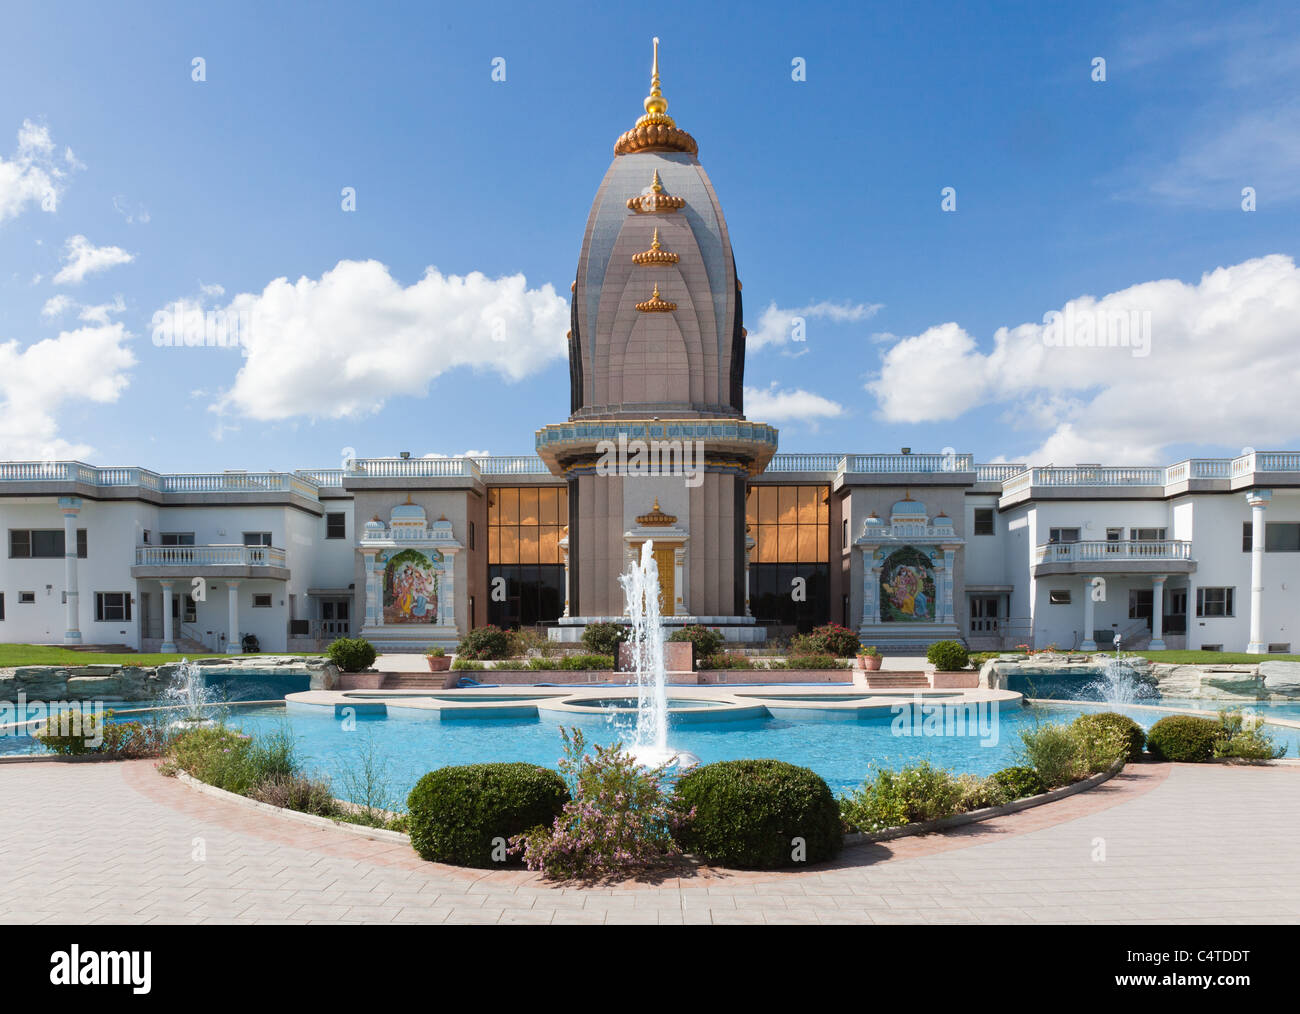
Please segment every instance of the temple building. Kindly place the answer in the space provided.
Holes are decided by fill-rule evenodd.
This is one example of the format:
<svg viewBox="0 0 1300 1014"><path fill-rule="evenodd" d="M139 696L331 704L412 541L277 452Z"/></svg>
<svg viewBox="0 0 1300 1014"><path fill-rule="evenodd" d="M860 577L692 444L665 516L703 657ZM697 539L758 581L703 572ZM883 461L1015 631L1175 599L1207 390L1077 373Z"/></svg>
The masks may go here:
<svg viewBox="0 0 1300 1014"><path fill-rule="evenodd" d="M732 642L756 643L834 620L886 651L915 653L939 638L963 638L972 648L1166 646L1266 653L1300 650L1290 624L1300 621L1300 452L1258 452L1158 466L980 464L962 453L778 453L778 431L744 414L745 340L742 289L721 204L699 159L697 141L670 117L659 77L657 39L650 88L641 117L619 138L587 220L571 288L569 417L536 430L534 456L461 458L371 457L335 469L173 474L71 462L0 462L0 522L8 549L0 575L0 642L116 645L161 651L318 650L337 636L364 636L390 651L453 646L468 629L487 624L539 627L556 640L577 640L588 623L626 614L618 577L651 541L660 574L664 623L714 625Z"/></svg>

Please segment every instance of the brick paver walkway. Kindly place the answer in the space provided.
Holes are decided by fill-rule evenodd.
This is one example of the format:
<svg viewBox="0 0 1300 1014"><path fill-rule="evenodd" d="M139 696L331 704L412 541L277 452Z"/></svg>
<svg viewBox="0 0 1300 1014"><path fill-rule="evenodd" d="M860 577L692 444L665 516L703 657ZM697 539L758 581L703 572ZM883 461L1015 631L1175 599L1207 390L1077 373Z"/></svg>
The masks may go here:
<svg viewBox="0 0 1300 1014"><path fill-rule="evenodd" d="M366 840L331 827L317 828L205 795L157 774L150 762L83 764L43 763L0 765L0 870L0 922L535 922L778 923L855 922L1300 922L1300 768L1137 765L1092 792L941 836L918 837L849 849L838 864L785 875L707 871L658 883L579 888L550 886L528 873L467 871L421 862L406 845Z"/></svg>

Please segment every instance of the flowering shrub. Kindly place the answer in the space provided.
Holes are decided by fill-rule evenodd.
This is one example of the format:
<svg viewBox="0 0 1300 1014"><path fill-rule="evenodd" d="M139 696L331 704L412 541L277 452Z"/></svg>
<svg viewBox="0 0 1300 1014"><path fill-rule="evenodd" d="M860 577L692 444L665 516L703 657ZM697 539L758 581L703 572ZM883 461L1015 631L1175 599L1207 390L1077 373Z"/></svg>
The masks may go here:
<svg viewBox="0 0 1300 1014"><path fill-rule="evenodd" d="M511 838L509 853L522 856L527 867L554 879L615 877L663 865L680 852L672 833L691 816L664 791L666 768L643 769L617 743L610 747L593 745L594 754L587 754L585 739L580 729L562 730L565 754L558 767L568 782L572 797L550 828L538 827Z"/></svg>
<svg viewBox="0 0 1300 1014"><path fill-rule="evenodd" d="M724 639L720 632L711 628L698 624L691 624L674 631L667 639L672 642L690 642L694 644L695 652L695 659L700 660L710 658L721 651Z"/></svg>
<svg viewBox="0 0 1300 1014"><path fill-rule="evenodd" d="M494 625L488 625L470 630L459 644L456 650L457 661L464 660L501 659L510 657L514 646L512 634Z"/></svg>
<svg viewBox="0 0 1300 1014"><path fill-rule="evenodd" d="M791 639L790 654L795 656L826 655L842 658L852 658L858 654L860 647L859 639L854 632L838 624L830 623L818 627L807 634L796 635Z"/></svg>

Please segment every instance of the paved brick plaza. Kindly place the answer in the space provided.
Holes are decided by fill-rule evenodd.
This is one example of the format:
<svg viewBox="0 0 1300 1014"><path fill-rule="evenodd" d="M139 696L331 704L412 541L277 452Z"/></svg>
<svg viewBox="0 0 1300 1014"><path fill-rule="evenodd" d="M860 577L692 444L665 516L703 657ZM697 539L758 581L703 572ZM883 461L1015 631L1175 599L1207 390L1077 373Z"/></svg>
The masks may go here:
<svg viewBox="0 0 1300 1014"><path fill-rule="evenodd" d="M707 871L659 883L576 889L551 887L528 873L467 871L421 862L406 845L368 840L331 827L319 828L206 795L157 774L151 761L89 764L35 763L0 765L0 790L7 816L0 834L0 862L8 872L0 888L0 922L542 922L774 923L861 922L1300 922L1300 767L1137 765L1092 792L953 833L848 849L839 864L788 875ZM1099 839L1104 841L1105 859L1094 861Z"/></svg>

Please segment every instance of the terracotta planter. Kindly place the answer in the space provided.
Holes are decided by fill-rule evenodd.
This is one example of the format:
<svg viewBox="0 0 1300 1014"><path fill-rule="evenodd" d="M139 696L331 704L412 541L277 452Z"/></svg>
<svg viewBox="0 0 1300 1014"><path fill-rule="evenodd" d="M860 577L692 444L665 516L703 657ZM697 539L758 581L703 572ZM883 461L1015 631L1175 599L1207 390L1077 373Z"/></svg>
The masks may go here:
<svg viewBox="0 0 1300 1014"><path fill-rule="evenodd" d="M434 656L426 656L426 661L431 672L445 672L450 670L452 660L450 656L444 656L440 657Z"/></svg>
<svg viewBox="0 0 1300 1014"><path fill-rule="evenodd" d="M882 657L878 655L876 656L857 656L858 668L868 671L878 671L881 667L882 661Z"/></svg>

